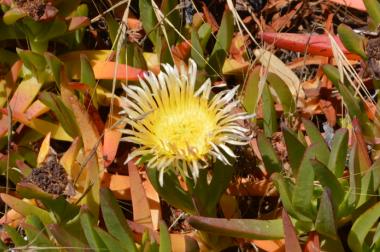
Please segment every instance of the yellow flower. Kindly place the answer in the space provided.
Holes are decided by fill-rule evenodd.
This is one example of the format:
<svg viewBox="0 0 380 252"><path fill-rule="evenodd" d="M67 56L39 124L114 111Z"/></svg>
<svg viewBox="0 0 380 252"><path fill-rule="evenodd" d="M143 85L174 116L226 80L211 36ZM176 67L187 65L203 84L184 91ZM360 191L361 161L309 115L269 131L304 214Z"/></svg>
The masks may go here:
<svg viewBox="0 0 380 252"><path fill-rule="evenodd" d="M194 61L190 59L187 72L182 65L180 70L169 65L162 65L166 73L162 72L156 77L153 73L147 72L144 76L144 80L140 78L140 86L133 85L123 86L127 96L123 98L123 113L127 115L125 119L132 129L123 129L122 132L126 135L122 140L140 145L130 154L126 162L134 158L149 155L148 167L158 169L160 173L159 180L163 186L163 175L165 170L171 167L188 176L188 168L191 172L192 176L196 181L199 174L199 169L208 167L209 160L217 158L226 164L230 164L225 155L236 157L233 152L227 145L245 145L250 138L247 134L248 130L238 124L238 120L243 120L252 116L244 112L238 113L233 112L240 102L234 99L238 87L218 93L210 99L211 88L212 88L210 79L204 82L199 89L195 90L197 67Z"/></svg>

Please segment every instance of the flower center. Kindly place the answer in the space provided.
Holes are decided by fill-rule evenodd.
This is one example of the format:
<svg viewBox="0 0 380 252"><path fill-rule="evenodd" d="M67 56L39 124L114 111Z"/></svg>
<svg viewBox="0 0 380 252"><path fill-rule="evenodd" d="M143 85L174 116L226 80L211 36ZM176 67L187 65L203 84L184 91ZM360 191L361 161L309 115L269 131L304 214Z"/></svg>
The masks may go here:
<svg viewBox="0 0 380 252"><path fill-rule="evenodd" d="M212 141L213 133L217 127L215 117L204 107L197 104L197 106L190 106L187 108L179 107L171 108L166 110L160 109L154 112L151 119L155 122L151 132L156 136L156 142L157 150L163 154L170 155L177 155L181 156L188 161L195 159L198 159L210 151L210 147L209 142Z"/></svg>

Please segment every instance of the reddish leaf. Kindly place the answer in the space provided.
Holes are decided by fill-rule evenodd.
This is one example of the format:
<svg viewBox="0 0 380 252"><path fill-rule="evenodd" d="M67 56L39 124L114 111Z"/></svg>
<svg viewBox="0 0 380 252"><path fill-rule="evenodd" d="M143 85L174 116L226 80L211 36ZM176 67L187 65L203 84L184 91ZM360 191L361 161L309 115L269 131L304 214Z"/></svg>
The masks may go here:
<svg viewBox="0 0 380 252"><path fill-rule="evenodd" d="M362 133L361 128L359 124L359 120L356 118L355 118L352 120L353 132L355 136L354 140L355 139L356 140L358 147L359 155L360 159L363 163L364 164L359 167L366 169L368 169L371 167L372 163L370 158L368 154L367 144L366 144ZM364 172L364 170L360 171L363 172Z"/></svg>
<svg viewBox="0 0 380 252"><path fill-rule="evenodd" d="M209 10L207 6L203 1L202 3L202 8L204 15L205 21L211 26L212 30L212 32L215 32L219 30L219 26L211 12Z"/></svg>
<svg viewBox="0 0 380 252"><path fill-rule="evenodd" d="M263 40L268 43L273 44L277 47L285 49L292 51L301 52L306 52L315 55L319 55L328 57L332 57L333 55L331 44L328 35L310 35L306 34L284 33L264 32L260 34L260 35ZM334 36L335 40L344 54L345 54L348 59L360 59L360 56L350 53L344 46L338 36Z"/></svg>
<svg viewBox="0 0 380 252"><path fill-rule="evenodd" d="M83 83L77 82L70 82L68 86L70 89L75 90L86 92L90 91L89 90L89 86Z"/></svg>
<svg viewBox="0 0 380 252"><path fill-rule="evenodd" d="M190 41L182 41L182 42L173 47L172 50L173 57L178 61L180 60L184 61L188 58L191 51Z"/></svg>
<svg viewBox="0 0 380 252"><path fill-rule="evenodd" d="M285 27L289 27L289 26L291 23L290 22L292 19L297 13L299 9L303 6L303 2L299 2L294 8L284 15L276 19L274 19L271 25L274 31L278 31L284 29Z"/></svg>
<svg viewBox="0 0 380 252"><path fill-rule="evenodd" d="M294 227L285 209L283 209L282 212L282 218L284 227L285 239L285 251L288 252L302 252L301 246L300 245L298 241L297 235Z"/></svg>
<svg viewBox="0 0 380 252"><path fill-rule="evenodd" d="M320 250L319 241L319 236L317 232L313 231L314 232L310 232L308 239L306 242L305 249L304 247L304 252L318 252L322 250Z"/></svg>
<svg viewBox="0 0 380 252"><path fill-rule="evenodd" d="M71 31L85 27L89 25L90 25L90 19L89 21L88 17L82 16L75 16L77 17L72 17L70 18L68 31Z"/></svg>
<svg viewBox="0 0 380 252"><path fill-rule="evenodd" d="M357 10L366 11L365 4L364 6L363 0L329 0L330 2L334 2L334 3L349 7L357 9Z"/></svg>
<svg viewBox="0 0 380 252"><path fill-rule="evenodd" d="M23 63L21 60L17 60L12 66L10 71L6 76L7 87L8 86L15 86L18 76L22 67Z"/></svg>
<svg viewBox="0 0 380 252"><path fill-rule="evenodd" d="M328 122L331 127L334 127L336 123L336 113L335 109L332 104L331 101L325 100L320 98L319 105L321 108L321 109L325 115Z"/></svg>

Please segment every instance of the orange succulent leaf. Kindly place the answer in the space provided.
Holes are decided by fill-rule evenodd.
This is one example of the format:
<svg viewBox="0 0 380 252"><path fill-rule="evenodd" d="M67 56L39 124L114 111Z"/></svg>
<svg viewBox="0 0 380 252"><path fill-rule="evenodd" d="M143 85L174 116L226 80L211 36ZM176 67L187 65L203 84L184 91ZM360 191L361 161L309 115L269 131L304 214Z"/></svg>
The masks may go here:
<svg viewBox="0 0 380 252"><path fill-rule="evenodd" d="M371 101L365 101L365 104L364 102L366 112L369 119L373 121L374 120L375 120L377 112L377 109L375 104L370 102Z"/></svg>
<svg viewBox="0 0 380 252"><path fill-rule="evenodd" d="M275 45L276 47L292 51L309 53L313 55L317 55L329 57L333 57L333 53L330 41L328 35L310 35L306 34L286 33L264 32L259 35L263 41ZM355 54L351 53L346 49L338 36L333 36L342 51L348 59L360 59L360 56Z"/></svg>
<svg viewBox="0 0 380 252"><path fill-rule="evenodd" d="M50 110L50 108L48 107L39 100L37 100L33 102L25 112L25 116L29 119L36 118L43 114L44 114Z"/></svg>
<svg viewBox="0 0 380 252"><path fill-rule="evenodd" d="M79 152L82 146L79 137L76 137L71 144L68 150L64 153L59 162L63 166L67 173L71 178L75 178L77 174L74 174L73 171L73 166L77 158Z"/></svg>
<svg viewBox="0 0 380 252"><path fill-rule="evenodd" d="M8 100L8 98L12 91L16 86L16 82L22 66L23 62L21 60L17 60L12 66L10 71L6 74L5 78L0 80L0 107L4 106Z"/></svg>
<svg viewBox="0 0 380 252"><path fill-rule="evenodd" d="M117 199L124 200L131 200L131 196L130 187L131 189L130 177L125 175L113 174L107 173L103 173L101 179L101 187L109 188L114 194ZM155 207L159 207L159 198L157 193L147 179L143 183L144 189L145 187L145 192L151 206L151 209Z"/></svg>
<svg viewBox="0 0 380 252"><path fill-rule="evenodd" d="M137 81L139 76L143 76L144 70L137 68L132 67L125 64L116 64L115 62L97 61L92 61L91 64L93 68L95 79L106 79L110 80L114 78L118 80L122 80ZM79 70L78 68L78 73L74 72L72 72L74 78L79 77ZM116 67L116 74L114 74L115 70Z"/></svg>
<svg viewBox="0 0 380 252"><path fill-rule="evenodd" d="M106 128L104 131L103 153L103 154L105 165L105 167L108 167L114 160L115 159L120 140L122 135L120 131L114 129Z"/></svg>
<svg viewBox="0 0 380 252"><path fill-rule="evenodd" d="M17 212L13 209L10 209L9 211L0 218L0 225L5 225L5 224L16 228L21 223L24 218L21 214Z"/></svg>
<svg viewBox="0 0 380 252"><path fill-rule="evenodd" d="M26 109L31 105L35 98L38 94L42 85L36 78L32 77L33 78L23 80L18 86L9 102L9 107L12 113L12 114L16 114L20 115L23 119L25 116L20 114L23 114ZM7 109L3 109L3 115L0 121L0 136L4 136L7 132L9 127L9 119L6 114L8 113ZM28 122L27 118L25 118Z"/></svg>
<svg viewBox="0 0 380 252"><path fill-rule="evenodd" d="M127 21L128 28L131 29L137 30L142 29L142 24L140 20L136 18L128 18Z"/></svg>
<svg viewBox="0 0 380 252"><path fill-rule="evenodd" d="M38 94L41 87L42 87L42 83L39 83L37 79L33 77L32 78L24 80L19 84L9 103L10 109L11 107L12 112L17 112L21 113L25 111L30 105Z"/></svg>
<svg viewBox="0 0 380 252"><path fill-rule="evenodd" d="M245 61L244 62L235 60L236 59L226 59L223 65L222 69L222 73L225 75L239 75L245 74L249 66L249 63Z"/></svg>
<svg viewBox="0 0 380 252"><path fill-rule="evenodd" d="M284 240L253 240L253 243L258 247L263 250L267 252L285 252L285 249Z"/></svg>
<svg viewBox="0 0 380 252"><path fill-rule="evenodd" d="M84 155L86 158L85 168L87 172L86 183L86 187L90 187L90 191L88 191L81 202L83 204L87 204L93 215L97 217L99 213L99 209L100 197L99 193L100 181L100 174L104 169L104 163L102 157L102 147L99 133L82 103L78 99L73 91L69 88L67 76L63 68L61 70L61 93L62 99L66 106L71 109L73 113L78 126L83 143Z"/></svg>
<svg viewBox="0 0 380 252"><path fill-rule="evenodd" d="M172 247L172 251L198 251L199 249L197 241L195 239L188 235L180 234L170 234L171 243Z"/></svg>
<svg viewBox="0 0 380 252"><path fill-rule="evenodd" d="M135 159L128 162L128 168L130 179L132 204L133 212L133 216L134 222L141 224L153 230L153 225L152 220L149 203L142 182L139 172L138 168L135 163Z"/></svg>
<svg viewBox="0 0 380 252"><path fill-rule="evenodd" d="M50 143L51 135L50 131L45 137L40 147L40 149L37 158L37 166L40 166L45 160L49 153L50 147Z"/></svg>
<svg viewBox="0 0 380 252"><path fill-rule="evenodd" d="M161 210L160 199L158 194L148 179L143 182L144 189L147 196L149 200L150 211L154 230L158 230L161 218ZM179 250L175 250L173 251L177 251Z"/></svg>
<svg viewBox="0 0 380 252"><path fill-rule="evenodd" d="M126 124L126 122L120 121L121 117L115 109L114 107L113 113L108 116L108 118L106 126L104 130L103 152L103 156L105 164L105 167L108 167L114 160L115 159L122 134L119 130L124 128Z"/></svg>
<svg viewBox="0 0 380 252"><path fill-rule="evenodd" d="M108 50L86 50L82 51L77 51L65 54L59 57L65 64L68 68L68 73L70 73L70 77L74 79L80 79L80 73L81 69L80 64L80 56L81 54L86 56L90 62L96 79L106 79L111 80L115 77L117 80L127 80L134 81L138 80L138 76L143 74L144 70L137 68L132 67L125 64L116 64L116 62L110 61L115 57L114 51ZM116 69L116 76L115 73L115 67Z"/></svg>
<svg viewBox="0 0 380 252"><path fill-rule="evenodd" d="M12 112L12 119L21 123L35 130L43 135L45 135L51 132L51 137L54 139L64 141L72 141L72 139L66 132L61 125L52 123L41 119L36 118L28 119L24 113ZM0 136L5 135L8 130L7 123L8 125L8 117L6 109L2 109L3 116L0 120Z"/></svg>
<svg viewBox="0 0 380 252"><path fill-rule="evenodd" d="M21 60L17 60L12 66L11 69L6 76L5 79L7 83L7 86L14 87L18 78L20 72L23 65L23 63Z"/></svg>
<svg viewBox="0 0 380 252"><path fill-rule="evenodd" d="M116 198L121 199L129 200L131 199L130 192L130 180L129 176L115 174L105 173L102 175L101 182L101 187L109 188L109 189L115 193L116 191L117 193Z"/></svg>
<svg viewBox="0 0 380 252"><path fill-rule="evenodd" d="M230 54L232 58L241 63L242 63L246 62L244 58L244 56L246 53L246 49L250 42L249 41L248 36L244 36L240 34L239 34L234 37L233 37L230 48Z"/></svg>

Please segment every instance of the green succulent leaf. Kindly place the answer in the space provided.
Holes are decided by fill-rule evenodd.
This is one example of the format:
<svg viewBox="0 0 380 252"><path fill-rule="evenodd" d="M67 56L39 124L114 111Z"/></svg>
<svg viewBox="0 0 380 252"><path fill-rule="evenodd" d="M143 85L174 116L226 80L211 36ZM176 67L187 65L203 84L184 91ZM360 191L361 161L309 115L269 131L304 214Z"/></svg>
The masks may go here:
<svg viewBox="0 0 380 252"><path fill-rule="evenodd" d="M162 221L161 220L160 227L160 243L159 252L170 252L172 251L171 246L171 242L170 237L166 224Z"/></svg>
<svg viewBox="0 0 380 252"><path fill-rule="evenodd" d="M26 241L16 229L10 226L6 225L4 225L4 229L7 233L11 239L13 243L17 246L23 246L27 245L28 242Z"/></svg>
<svg viewBox="0 0 380 252"><path fill-rule="evenodd" d="M159 182L159 171L156 169L147 167L147 173L148 177L153 186L160 196L167 201L167 202L175 207L183 210L190 213L196 213L196 210L194 208L193 202L188 192L184 191L179 183L178 179L176 175L173 171L169 171L165 172L164 177L164 184L162 187Z"/></svg>
<svg viewBox="0 0 380 252"><path fill-rule="evenodd" d="M182 22L180 12L178 7L177 9L178 1L179 0L163 0L161 4L161 9L167 20L169 22L180 32L181 31L180 27ZM165 22L165 27L169 42L170 47L171 46L175 44L177 40L178 36L177 31L176 31L169 25Z"/></svg>
<svg viewBox="0 0 380 252"><path fill-rule="evenodd" d="M298 172L296 176L296 182L294 187L292 200L293 206L296 211L307 217L311 220L315 217L315 209L312 203L313 196L314 192L314 180L315 176L313 168L311 162L312 159L316 159L320 160L321 156L321 152L319 150L321 149L320 144L311 144L306 150L299 168Z"/></svg>
<svg viewBox="0 0 380 252"><path fill-rule="evenodd" d="M125 251L125 252L129 251L121 242L105 231L101 229L98 227L94 227L94 229L97 234L102 240L102 241L106 246L109 252L118 252Z"/></svg>
<svg viewBox="0 0 380 252"><path fill-rule="evenodd" d="M337 240L338 237L336 228L334 210L332 200L329 194L329 189L325 189L322 195L315 224L316 231L321 234L333 239Z"/></svg>
<svg viewBox="0 0 380 252"><path fill-rule="evenodd" d="M49 212L36 206L30 204L22 200L7 194L0 194L2 200L13 209L19 213L24 216L27 216L33 214L37 216L44 224L45 225L53 223L54 221Z"/></svg>
<svg viewBox="0 0 380 252"><path fill-rule="evenodd" d="M274 134L273 133L277 131L278 126L277 122L277 118L276 111L274 105L274 101L268 85L264 85L262 96L263 108L263 118L265 136L270 137Z"/></svg>
<svg viewBox="0 0 380 252"><path fill-rule="evenodd" d="M214 234L240 238L254 239L263 240L276 239L280 239L284 237L284 232L281 219L266 220L244 219L230 219L214 218L210 218L199 216L191 216L188 221L190 225L199 230L207 232Z"/></svg>
<svg viewBox="0 0 380 252"><path fill-rule="evenodd" d="M198 30L198 34L201 46L204 51L206 48L206 46L212 33L212 29L210 25L207 23L205 23L201 25Z"/></svg>
<svg viewBox="0 0 380 252"><path fill-rule="evenodd" d="M128 248L128 251L137 252L137 248L134 242L132 232L129 227L127 222L111 191L106 188L102 188L100 192L100 196L101 208L106 227L109 233L115 237L117 237L121 244L127 248ZM108 246L106 241L103 242Z"/></svg>
<svg viewBox="0 0 380 252"><path fill-rule="evenodd" d="M338 27L338 33L344 45L349 51L357 54L363 58L365 60L367 60L367 56L365 52L365 38L357 34L348 26L344 24L340 24Z"/></svg>
<svg viewBox="0 0 380 252"><path fill-rule="evenodd" d="M357 218L352 227L349 233L348 238L348 243L353 252L370 251L369 244L365 243L365 239L373 226L378 220L380 216L380 202L378 202Z"/></svg>
<svg viewBox="0 0 380 252"><path fill-rule="evenodd" d="M256 113L256 109L259 99L261 95L259 87L260 77L260 67L255 67L249 74L247 82L246 82L244 90L242 91L243 95L242 99L242 103L245 109L249 114L253 114Z"/></svg>
<svg viewBox="0 0 380 252"><path fill-rule="evenodd" d="M140 0L139 2L140 18L141 21L144 29L149 38L155 47L156 47L159 39L158 22L157 18L154 11L151 0Z"/></svg>
<svg viewBox="0 0 380 252"><path fill-rule="evenodd" d="M343 188L335 176L324 164L317 160L312 160L310 161L314 169L316 177L320 182L325 189L329 188L331 192L332 201L336 210L338 206L339 206L344 197L345 192Z"/></svg>
<svg viewBox="0 0 380 252"><path fill-rule="evenodd" d="M305 127L307 135L309 136L312 144L317 144L320 146L319 147L316 151L320 152L318 154L320 158L320 160L323 164L327 165L328 163L330 153L329 148L323 137L320 132L320 130L316 127L314 123L309 120L305 119L302 119L303 124Z"/></svg>
<svg viewBox="0 0 380 252"><path fill-rule="evenodd" d="M27 15L26 12L19 8L12 8L5 13L4 12L3 20L6 25L11 25L15 23L18 20L26 16Z"/></svg>
<svg viewBox="0 0 380 252"><path fill-rule="evenodd" d="M257 142L260 152L262 156L265 167L269 175L275 172L279 172L279 174L282 170L282 165L271 143L263 134L259 134L257 138Z"/></svg>
<svg viewBox="0 0 380 252"><path fill-rule="evenodd" d="M70 111L63 102L60 97L50 92L44 91L39 94L39 99L55 113L55 115L62 126L69 135L74 138L75 137L79 135L79 130L76 122L74 118L75 118L71 110Z"/></svg>
<svg viewBox="0 0 380 252"><path fill-rule="evenodd" d="M301 214L294 209L292 202L292 193L294 189L294 186L289 179L285 178L279 173L273 173L271 177L271 179L274 183L276 187L279 192L281 201L288 214L297 219L303 222L311 222L311 219Z"/></svg>
<svg viewBox="0 0 380 252"><path fill-rule="evenodd" d="M276 93L279 99L284 111L285 115L288 115L295 112L296 106L296 104L294 98L287 85L280 77L273 73L268 73L267 80L267 81L274 90Z"/></svg>
<svg viewBox="0 0 380 252"><path fill-rule="evenodd" d="M81 210L80 221L83 231L90 246L94 251L102 251L106 249L106 246L95 230L94 227L96 226L97 222L97 221L86 208L82 208Z"/></svg>
<svg viewBox="0 0 380 252"><path fill-rule="evenodd" d="M33 184L24 182L19 182L16 187L17 192L19 193L24 197L30 199L37 199L41 201L50 211L54 213L54 216L57 222L62 223L66 222L70 220L76 216L79 212L79 207L74 205L67 202L63 196L58 196L42 191L39 187Z"/></svg>
<svg viewBox="0 0 380 252"><path fill-rule="evenodd" d="M34 226L29 222L35 222L35 220L31 220L31 219L36 218L38 219L38 217L32 215L27 217L26 221L27 222L20 225L22 226L20 226L25 232L27 239L31 242L27 245L32 246L39 247L52 248L56 246L53 241L51 241L46 233L46 229L43 225L38 227ZM47 251L55 251L57 250L51 249L47 249Z"/></svg>
<svg viewBox="0 0 380 252"><path fill-rule="evenodd" d="M206 68L208 72L212 76L218 75L221 71L226 57L231 44L234 28L234 22L233 15L231 11L227 9L224 13L219 30L216 36L216 41L213 49L210 55L209 61L210 67L209 64Z"/></svg>
<svg viewBox="0 0 380 252"><path fill-rule="evenodd" d="M96 84L96 81L94 73L91 65L89 60L86 55L82 54L80 55L81 69L81 73L80 82L88 85L89 87L94 88L95 88Z"/></svg>
<svg viewBox="0 0 380 252"><path fill-rule="evenodd" d="M206 63L204 57L204 53L200 43L200 40L197 31L193 30L191 34L191 42L192 46L191 50L191 54L192 60L193 58L199 68L200 69L204 69L206 65Z"/></svg>
<svg viewBox="0 0 380 252"><path fill-rule="evenodd" d="M344 128L341 128L335 132L333 140L332 145L331 151L328 163L328 167L335 175L338 178L342 176L344 171L346 162L348 146L348 130Z"/></svg>
<svg viewBox="0 0 380 252"><path fill-rule="evenodd" d="M376 27L380 24L380 3L376 0L363 0L363 2L367 10L368 14L374 22Z"/></svg>
<svg viewBox="0 0 380 252"><path fill-rule="evenodd" d="M283 127L282 130L284 138L288 153L289 162L291 167L294 174L298 174L297 173L303 157L303 155L306 149L305 145L299 140L297 134L293 132L293 131L286 127Z"/></svg>
<svg viewBox="0 0 380 252"><path fill-rule="evenodd" d="M89 248L87 244L78 238L78 237L73 235L63 227L57 224L51 224L47 226L50 232L58 242L58 243L62 246L70 248L69 251L81 251L88 250Z"/></svg>

